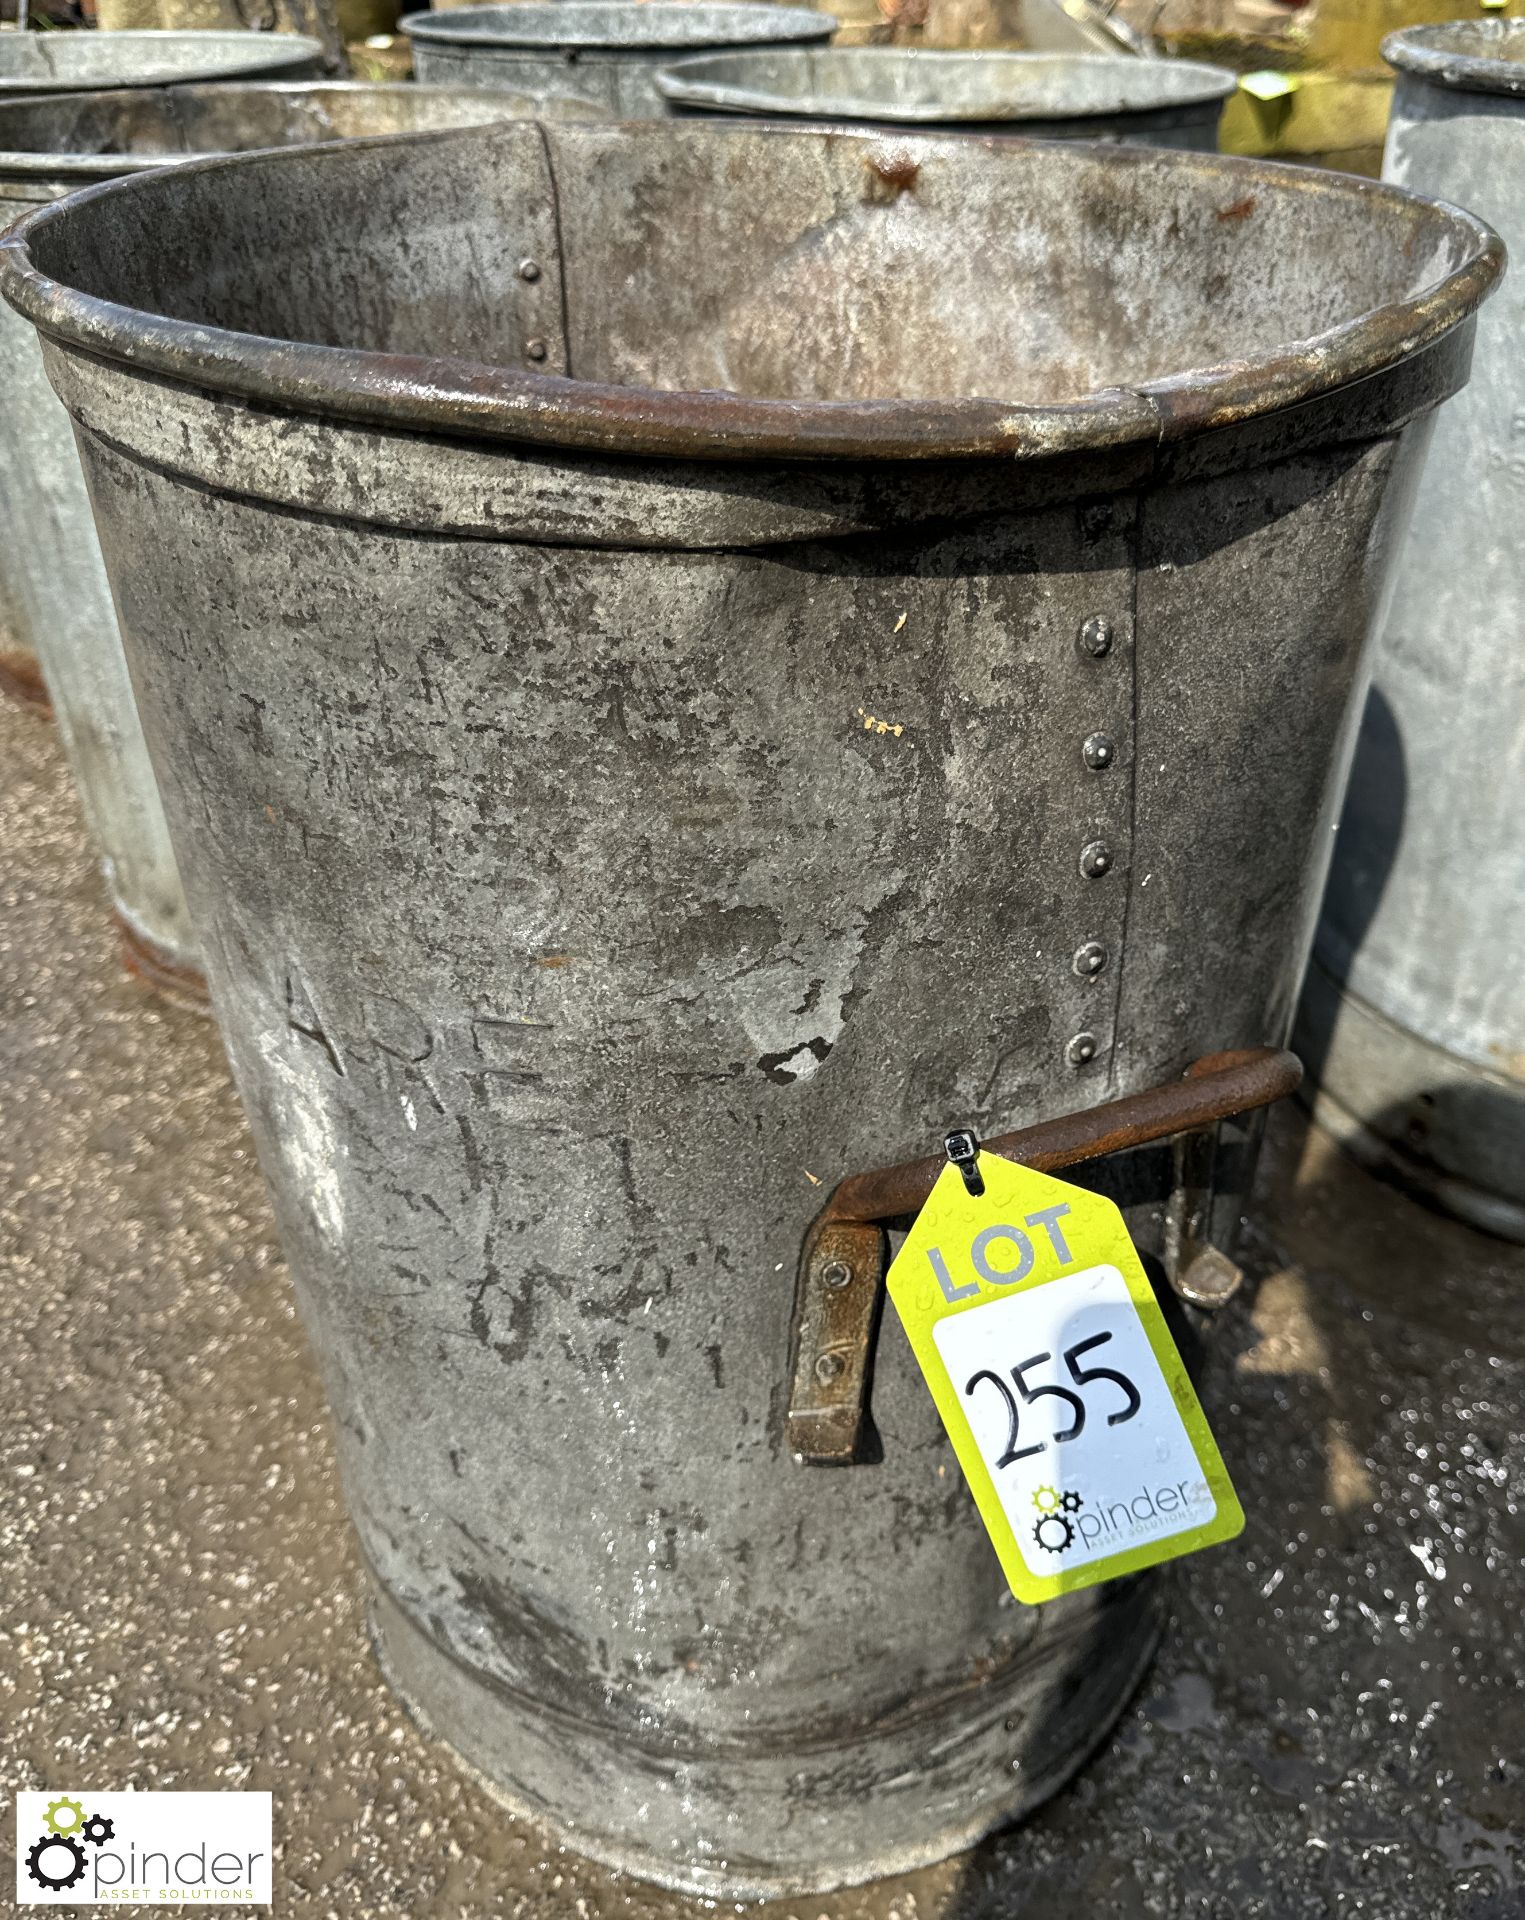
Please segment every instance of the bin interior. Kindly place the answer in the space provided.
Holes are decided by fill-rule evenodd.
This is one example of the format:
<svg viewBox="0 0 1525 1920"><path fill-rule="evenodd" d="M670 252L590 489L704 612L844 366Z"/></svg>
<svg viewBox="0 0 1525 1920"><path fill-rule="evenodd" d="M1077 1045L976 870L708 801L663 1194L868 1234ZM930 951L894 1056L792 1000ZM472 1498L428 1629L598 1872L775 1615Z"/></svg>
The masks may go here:
<svg viewBox="0 0 1525 1920"><path fill-rule="evenodd" d="M1282 349L1431 286L1468 259L1477 241L1440 208L1348 177L1182 153L670 122L630 126L513 124L199 165L96 191L32 233L33 264L66 287L151 313L279 339L530 369L515 307L521 254L554 199L564 280L565 364L573 380L803 400L989 398L1032 405L1065 401Z"/></svg>

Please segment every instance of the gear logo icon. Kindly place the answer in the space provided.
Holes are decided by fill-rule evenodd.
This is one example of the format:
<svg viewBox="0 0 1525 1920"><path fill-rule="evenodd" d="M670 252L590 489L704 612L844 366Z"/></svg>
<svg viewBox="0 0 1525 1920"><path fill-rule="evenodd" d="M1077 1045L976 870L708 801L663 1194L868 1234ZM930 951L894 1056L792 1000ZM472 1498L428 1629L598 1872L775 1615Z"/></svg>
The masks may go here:
<svg viewBox="0 0 1525 1920"><path fill-rule="evenodd" d="M84 1847L69 1833L45 1833L34 1842L26 1856L27 1873L36 1884L49 1891L62 1891L75 1885L85 1874L87 1861ZM52 1817L51 1808L47 1819Z"/></svg>
<svg viewBox="0 0 1525 1920"><path fill-rule="evenodd" d="M1033 1504L1039 1515L1032 1529L1031 1539L1046 1552L1057 1555L1065 1553L1074 1543L1075 1537L1073 1518L1084 1506L1083 1496L1069 1489L1061 1494L1045 1483L1033 1492Z"/></svg>
<svg viewBox="0 0 1525 1920"><path fill-rule="evenodd" d="M84 1822L84 1812L80 1802L71 1798L62 1796L50 1802L44 1816L44 1822L53 1836L64 1837L78 1833Z"/></svg>
<svg viewBox="0 0 1525 1920"><path fill-rule="evenodd" d="M97 1849L115 1837L114 1822L108 1817L94 1812L87 1817L80 1800L62 1794L49 1802L40 1822L44 1830L25 1853L25 1868L32 1882L49 1892L61 1892L75 1886L85 1875L90 1857L84 1842Z"/></svg>

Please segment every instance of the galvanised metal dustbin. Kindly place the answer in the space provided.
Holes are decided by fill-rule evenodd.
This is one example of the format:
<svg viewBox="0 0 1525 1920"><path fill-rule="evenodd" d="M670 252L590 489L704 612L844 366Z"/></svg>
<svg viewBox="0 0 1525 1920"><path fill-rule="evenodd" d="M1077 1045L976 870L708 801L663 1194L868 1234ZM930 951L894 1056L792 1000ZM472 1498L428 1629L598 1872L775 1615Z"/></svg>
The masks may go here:
<svg viewBox="0 0 1525 1920"><path fill-rule="evenodd" d="M1052 1793L1106 1733L1154 1645L1157 1589L1136 1578L1028 1611L1012 1603L898 1326L874 1321L883 1218L911 1208L946 1127L1035 1127L1008 1149L1049 1167L1193 1126L1181 1148L1106 1163L1136 1231L1193 1293L1209 1124L1290 1085L1274 1047L1288 1027L1320 889L1366 641L1430 409L1465 378L1473 311L1500 269L1497 241L1474 219L1360 180L1188 153L671 122L492 129L235 160L98 188L35 215L0 247L2 291L43 331L49 373L75 417L140 704L221 1018L333 1403L350 1507L373 1575L380 1657L405 1698L497 1789L599 1857L717 1898L830 1886L943 1856Z"/></svg>
<svg viewBox="0 0 1525 1920"><path fill-rule="evenodd" d="M300 36L249 31L111 31L10 32L0 37L0 100L70 91L277 76L315 75L321 72L324 53L319 41Z"/></svg>
<svg viewBox="0 0 1525 1920"><path fill-rule="evenodd" d="M1525 371L1519 355L1525 296L1515 281L1482 321L1472 386L1439 416L1408 542L1375 652L1375 671L1300 1019L1300 1033L1318 1081L1317 1115L1361 1158L1474 1224L1525 1242L1525 986L1512 959L1525 942L1525 856L1518 829L1518 785L1525 766L1525 566L1518 521L1525 427ZM1398 75L1383 177L1481 212L1514 248L1525 239L1525 21L1480 20L1400 31L1382 45Z"/></svg>
<svg viewBox="0 0 1525 1920"><path fill-rule="evenodd" d="M26 629L19 599L12 591L2 569L0 569L0 699L10 698L44 716L49 710L49 704L34 652L21 638Z"/></svg>
<svg viewBox="0 0 1525 1920"><path fill-rule="evenodd" d="M669 110L656 81L657 71L681 52L827 40L839 24L832 15L806 6L765 4L758 0L549 0L508 0L507 4L468 5L404 15L399 26L412 40L416 73L421 80L448 84L519 89L545 101L570 97L596 106L616 119L660 116Z"/></svg>
<svg viewBox="0 0 1525 1920"><path fill-rule="evenodd" d="M322 71L324 50L318 41L287 34L207 31L64 31L0 33L0 101L26 101L87 88L131 88L266 74L313 75ZM14 577L0 577L0 695L48 711L48 696L37 662L37 644L25 596L18 591ZM171 865L166 886L150 882L154 903L149 912L172 955L182 959L190 954L189 934ZM15 531L0 547L0 576L33 562ZM0 405L17 419L34 405L23 390L12 391L13 370L9 367ZM17 203L9 187L0 183L0 223L48 196L23 194ZM57 562L69 589L100 596L105 583L74 577L71 559L65 554ZM10 326L0 323L0 353L10 358ZM7 485L7 516L18 511ZM36 389L34 350L26 343ZM0 423L0 441L11 440L6 426ZM166 982L179 978L172 961ZM11 465L2 446L0 460Z"/></svg>
<svg viewBox="0 0 1525 1920"><path fill-rule="evenodd" d="M196 943L136 710L69 417L47 383L33 329L7 308L0 308L0 465L9 536L0 549L0 604L13 604L11 672L19 690L44 684L61 728L88 823L100 853L128 964L162 991L183 997L203 997ZM474 124L533 113L523 97L476 90L322 82L121 88L0 104L0 227L77 187L205 154Z"/></svg>
<svg viewBox="0 0 1525 1920"><path fill-rule="evenodd" d="M894 125L921 131L984 133L1015 132L1038 138L1098 138L1213 151L1223 104L1236 90L1237 76L1227 70L1185 60L1144 60L1098 54L939 51L885 47L764 48L682 59L658 73L658 85L669 102L683 111L735 113L855 125Z"/></svg>

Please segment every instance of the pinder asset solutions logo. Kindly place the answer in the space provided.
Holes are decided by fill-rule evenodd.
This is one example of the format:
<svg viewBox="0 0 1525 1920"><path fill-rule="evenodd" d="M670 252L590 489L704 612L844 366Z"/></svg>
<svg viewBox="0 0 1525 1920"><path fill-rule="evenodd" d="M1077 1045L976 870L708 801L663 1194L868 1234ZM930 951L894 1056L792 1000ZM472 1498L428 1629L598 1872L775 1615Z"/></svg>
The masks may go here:
<svg viewBox="0 0 1525 1920"><path fill-rule="evenodd" d="M22 1793L17 1796L17 1897L19 1905L270 1905L272 1875L272 1807L269 1793Z"/></svg>

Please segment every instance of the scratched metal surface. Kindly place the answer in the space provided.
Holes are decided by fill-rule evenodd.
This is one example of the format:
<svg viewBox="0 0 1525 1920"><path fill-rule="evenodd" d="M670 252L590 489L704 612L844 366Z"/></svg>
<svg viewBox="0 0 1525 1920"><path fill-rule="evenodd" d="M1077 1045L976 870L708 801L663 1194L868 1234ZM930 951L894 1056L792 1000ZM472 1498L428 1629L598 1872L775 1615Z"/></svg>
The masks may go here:
<svg viewBox="0 0 1525 1920"><path fill-rule="evenodd" d="M1440 417L1390 608L1386 613L1304 1011L1303 1030L1328 1118L1359 1152L1441 1203L1525 1241L1525 986L1508 957L1525 941L1525 871L1514 800L1525 765L1525 659L1515 641L1525 622L1525 573L1517 546L1525 407L1519 343L1525 319L1525 279L1510 278L1480 321L1472 384ZM1472 209L1494 222L1517 256L1525 235L1520 209L1525 165L1525 27L1518 21L1489 20L1410 30L1384 43L1398 74L1383 177Z"/></svg>
<svg viewBox="0 0 1525 1920"><path fill-rule="evenodd" d="M0 307L0 482L6 502L6 539L0 545L0 690L28 691L26 668L42 673L103 862L113 909L137 965L198 981L199 956L135 703L69 417L46 380L34 330L8 307ZM534 104L512 94L416 86L288 81L245 84L120 86L116 89L0 102L0 226L80 186L153 167L175 157L464 125L524 116ZM120 52L124 71L133 73L132 47Z"/></svg>
<svg viewBox="0 0 1525 1920"><path fill-rule="evenodd" d="M954 1117L993 1130L1167 1078L1200 1053L1281 1038L1308 942L1366 632L1418 448L1406 427L1463 377L1469 314L1496 267L1479 228L1367 186L1200 157L927 141L909 163L869 139L673 124L626 129L513 127L199 167L100 190L28 225L38 264L166 317L133 322L134 372L110 358L117 317L6 270L51 329L50 367L76 416L146 727L221 1015L333 1405L350 1507L377 1590L384 1661L410 1700L513 1800L554 1813L587 1849L715 1895L823 1884L936 1857L1054 1790L1126 1702L1155 1626L1147 1582L1022 1614L1004 1593L902 1340L886 1327L873 1386L882 1465L802 1475L782 1443L795 1258L824 1180L921 1151ZM215 398L229 348L205 323L369 349L244 347L250 379L279 389L279 410ZM1228 372L1193 370L1240 335L1245 357ZM1118 750L1095 770L1080 747L1099 728ZM319 237L313 195L354 217ZM1168 243L1198 271L1161 272Z"/></svg>
<svg viewBox="0 0 1525 1920"><path fill-rule="evenodd" d="M0 1128L0 1564L0 1844L10 1856L13 1789L264 1788L275 1794L282 1920L701 1920L715 1908L595 1867L503 1810L406 1717L366 1648L361 1564L341 1501L332 1432L243 1120L209 1023L162 1007L120 976L57 735L15 709L0 709L0 1105L27 1122ZM1525 1551L1525 1255L1422 1210L1369 1178L1285 1108L1273 1124L1248 1254L1251 1286L1221 1320L1203 1383L1249 1517L1244 1543L1187 1560L1171 1579L1172 1621L1150 1676L1085 1774L1020 1828L957 1860L879 1885L762 1907L758 1920L1219 1920L1356 1920L1517 1920L1525 1895L1518 1699L1525 1644L1517 1571Z"/></svg>

